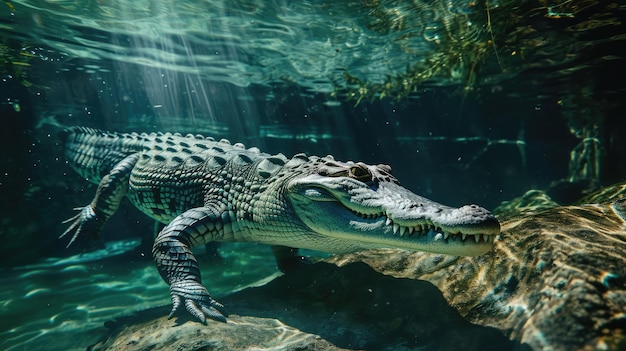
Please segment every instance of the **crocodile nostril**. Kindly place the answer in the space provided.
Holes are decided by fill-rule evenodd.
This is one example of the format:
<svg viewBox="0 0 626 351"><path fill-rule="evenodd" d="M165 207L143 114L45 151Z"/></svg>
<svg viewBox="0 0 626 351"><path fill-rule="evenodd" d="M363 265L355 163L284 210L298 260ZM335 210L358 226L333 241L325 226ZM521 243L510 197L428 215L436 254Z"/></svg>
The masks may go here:
<svg viewBox="0 0 626 351"><path fill-rule="evenodd" d="M462 207L463 209L472 211L473 212L481 212L485 209L477 205L473 204L471 205L466 205Z"/></svg>

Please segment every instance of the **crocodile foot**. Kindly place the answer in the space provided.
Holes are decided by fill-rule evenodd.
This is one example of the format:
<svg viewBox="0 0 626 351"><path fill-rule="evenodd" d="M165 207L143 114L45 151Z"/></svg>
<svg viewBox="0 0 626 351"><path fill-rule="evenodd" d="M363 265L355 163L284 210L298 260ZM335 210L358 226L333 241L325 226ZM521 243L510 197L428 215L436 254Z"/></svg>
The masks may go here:
<svg viewBox="0 0 626 351"><path fill-rule="evenodd" d="M190 280L171 283L170 288L170 293L173 303L173 307L168 317L171 318L183 302L186 310L196 318L203 324L207 323L206 317L221 322L227 322L223 305L212 298L210 296L206 288L196 281Z"/></svg>
<svg viewBox="0 0 626 351"><path fill-rule="evenodd" d="M74 210L79 210L78 214L62 222L67 223L72 222L72 223L59 238L62 238L69 234L73 233L71 239L67 245L68 249L77 240L81 242L81 247L86 246L87 242L97 239L104 221L101 221L91 206L92 205L86 205L88 206L74 208Z"/></svg>

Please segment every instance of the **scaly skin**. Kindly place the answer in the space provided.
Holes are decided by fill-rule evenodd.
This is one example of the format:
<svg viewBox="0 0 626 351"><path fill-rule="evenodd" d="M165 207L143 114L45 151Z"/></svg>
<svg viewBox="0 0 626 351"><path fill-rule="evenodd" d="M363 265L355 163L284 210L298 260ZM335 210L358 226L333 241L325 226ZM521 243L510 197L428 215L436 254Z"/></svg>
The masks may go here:
<svg viewBox="0 0 626 351"><path fill-rule="evenodd" d="M485 209L475 205L451 208L419 196L400 186L389 166L337 161L330 156L320 157L298 154L289 159L281 154L271 155L224 140L218 141L200 136L163 133L141 134L113 133L73 126L66 131L66 156L77 172L99 186L93 201L67 222L73 222L62 236L71 235L68 246L77 241L88 241L98 236L102 226L115 212L124 196L147 215L166 225L154 240L153 255L160 274L169 285L173 303L172 316L181 305L201 322L206 323L206 317L225 322L223 306L211 298L203 284L197 262L191 251L192 247L214 241L248 241L273 245L279 267L284 271L297 256L297 247L336 253L343 253L374 248L387 247L466 256L480 255L491 249L500 229L498 221Z"/></svg>

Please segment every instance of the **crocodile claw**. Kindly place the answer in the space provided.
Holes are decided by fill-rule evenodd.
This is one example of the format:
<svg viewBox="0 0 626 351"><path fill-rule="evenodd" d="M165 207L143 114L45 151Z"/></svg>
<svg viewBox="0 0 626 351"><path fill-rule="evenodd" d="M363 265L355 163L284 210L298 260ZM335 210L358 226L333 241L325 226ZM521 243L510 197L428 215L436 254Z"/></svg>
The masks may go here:
<svg viewBox="0 0 626 351"><path fill-rule="evenodd" d="M203 324L207 324L207 317L214 320L222 322L227 322L225 314L227 315L222 304L211 298L206 288L197 282L188 280L172 283L170 287L170 292L173 304L172 309L167 319L172 317L184 301L185 309Z"/></svg>
<svg viewBox="0 0 626 351"><path fill-rule="evenodd" d="M79 213L71 218L68 219L62 222L67 223L72 222L70 226L66 229L64 233L59 236L60 239L73 232L72 237L66 247L69 248L72 244L78 240L82 242L82 247L86 243L87 239L91 239L95 240L98 236L103 223L98 217L90 204L84 207L80 207L73 209L79 211Z"/></svg>

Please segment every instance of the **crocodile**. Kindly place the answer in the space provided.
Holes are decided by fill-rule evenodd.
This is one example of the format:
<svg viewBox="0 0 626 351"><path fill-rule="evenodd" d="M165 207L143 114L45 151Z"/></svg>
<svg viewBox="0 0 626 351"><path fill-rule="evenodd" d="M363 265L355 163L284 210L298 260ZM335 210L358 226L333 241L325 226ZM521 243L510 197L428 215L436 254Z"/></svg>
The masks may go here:
<svg viewBox="0 0 626 351"><path fill-rule="evenodd" d="M74 208L80 212L64 222L70 224L61 237L70 236L68 247L75 243L84 247L99 237L102 226L114 214L123 198L127 197L138 209L165 226L154 239L152 254L161 277L168 284L173 305L169 318L182 306L199 321L206 324L209 319L225 322L227 314L223 305L212 298L203 284L198 263L192 252L193 247L213 242L237 241L270 244L280 270L285 271L304 263L296 250L302 248L334 253L346 253L375 248L394 248L462 256L478 256L490 250L500 230L500 222L487 210L474 204L456 208L445 206L413 193L400 185L387 164L371 165L360 162L334 160L333 156L317 157L300 153L288 158L281 154L273 155L261 152L258 148L199 135L171 133L128 133L108 132L85 127L68 127L64 132L66 159L79 175L98 185L95 196L87 206Z"/></svg>

